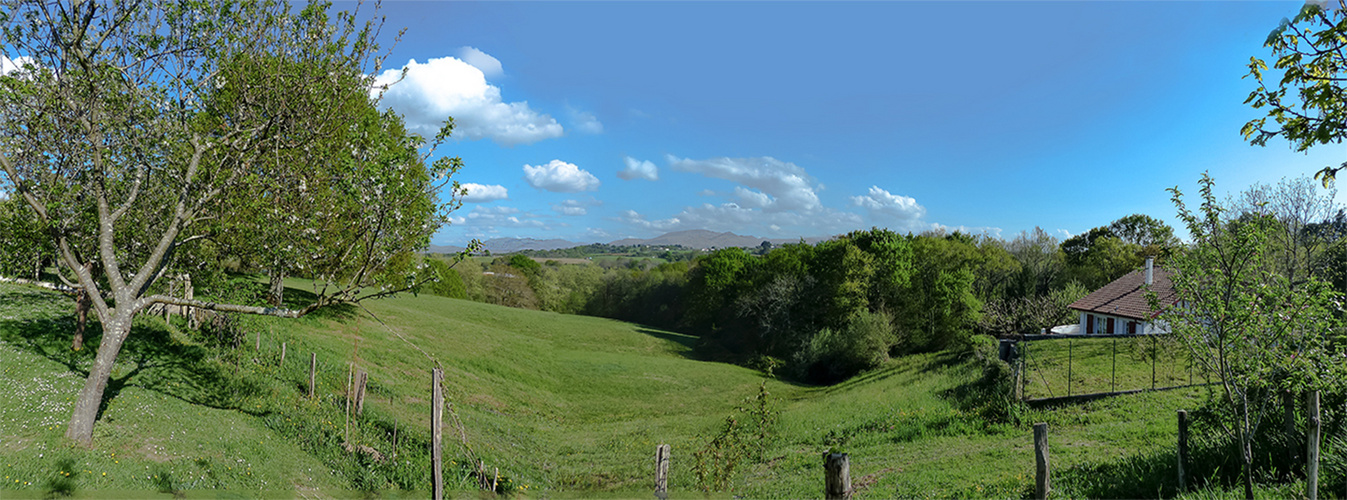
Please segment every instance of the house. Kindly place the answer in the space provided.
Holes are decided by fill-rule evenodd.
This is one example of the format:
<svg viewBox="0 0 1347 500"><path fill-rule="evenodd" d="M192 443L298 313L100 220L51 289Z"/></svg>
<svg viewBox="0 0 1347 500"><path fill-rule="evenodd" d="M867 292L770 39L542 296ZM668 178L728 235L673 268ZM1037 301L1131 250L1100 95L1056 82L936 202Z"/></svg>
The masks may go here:
<svg viewBox="0 0 1347 500"><path fill-rule="evenodd" d="M1175 304L1176 298L1169 271L1155 266L1153 258L1147 258L1143 269L1131 272L1071 304L1069 308L1079 313L1079 322L1074 325L1065 325L1052 328L1053 333L1116 334L1152 334L1169 333L1169 328L1161 321L1156 320L1147 298L1147 287L1155 293L1161 308Z"/></svg>

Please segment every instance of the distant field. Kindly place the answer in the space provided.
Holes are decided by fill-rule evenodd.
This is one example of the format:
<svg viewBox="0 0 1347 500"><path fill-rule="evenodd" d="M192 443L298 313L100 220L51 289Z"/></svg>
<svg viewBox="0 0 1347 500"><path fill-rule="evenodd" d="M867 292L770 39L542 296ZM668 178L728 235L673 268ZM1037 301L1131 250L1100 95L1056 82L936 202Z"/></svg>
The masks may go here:
<svg viewBox="0 0 1347 500"><path fill-rule="evenodd" d="M437 362L446 369L445 389L472 453L500 473L516 497L588 497L643 498L650 495L655 445L668 442L674 448L670 484L675 498L703 497L694 473L695 452L707 446L729 418L749 418L736 408L757 393L763 375L743 367L696 360L692 337L610 320L515 309L424 295L372 302L367 310L341 309L301 320L261 320L261 350L251 335L236 349L208 349L155 318L146 318L113 373L116 386L89 450L68 448L61 435L90 353L68 354L68 298L0 283L0 386L16 389L0 392L0 465L6 469L0 497L41 496L67 481L77 496L101 497L123 492L183 491L190 498L221 488L242 496L345 496L359 484L392 495L422 496L427 485L426 448L431 367ZM1051 424L1056 493L1064 497L1136 497L1171 490L1175 409L1197 407L1203 392L1193 389L1129 396L1041 410L1023 410L1016 423L991 423L967 409L958 392L978 376L977 368L961 353L909 356L835 387L810 387L768 380L771 408L780 413L761 454L744 460L732 477L729 490L712 497L793 498L822 497L822 453L828 450L849 452L857 498L927 497L1018 498L1030 492L1033 470L1031 423ZM399 457L396 464L365 462L337 448L347 432L341 399L352 362L371 373L366 415L352 420L351 440ZM446 416L446 474L452 490L472 490L457 426ZM319 357L319 402L303 397L310 352ZM281 341L287 344L286 365L277 367ZM389 434L396 427L401 445L393 451Z"/></svg>
<svg viewBox="0 0 1347 500"><path fill-rule="evenodd" d="M532 257L533 260L541 264L544 264L550 261L554 261L560 264L570 264L581 265L592 264L591 259L577 258L552 258Z"/></svg>

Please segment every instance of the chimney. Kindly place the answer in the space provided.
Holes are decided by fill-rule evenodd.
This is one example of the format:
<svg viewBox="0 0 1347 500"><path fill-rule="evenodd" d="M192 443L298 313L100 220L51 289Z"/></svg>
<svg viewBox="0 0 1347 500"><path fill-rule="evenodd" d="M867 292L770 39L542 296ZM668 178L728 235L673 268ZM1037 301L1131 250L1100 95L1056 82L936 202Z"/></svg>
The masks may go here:
<svg viewBox="0 0 1347 500"><path fill-rule="evenodd" d="M1145 284L1149 285L1153 284L1153 267L1154 257L1147 257L1145 263Z"/></svg>

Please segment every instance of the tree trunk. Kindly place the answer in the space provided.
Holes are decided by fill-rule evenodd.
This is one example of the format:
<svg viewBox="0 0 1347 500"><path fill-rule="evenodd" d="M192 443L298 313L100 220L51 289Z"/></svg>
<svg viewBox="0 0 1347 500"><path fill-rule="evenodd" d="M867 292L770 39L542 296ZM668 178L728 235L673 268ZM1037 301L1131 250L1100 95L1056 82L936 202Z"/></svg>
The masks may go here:
<svg viewBox="0 0 1347 500"><path fill-rule="evenodd" d="M66 437L85 445L91 444L93 427L98 414L114 363L121 348L130 331L131 318L118 315L103 324L103 334L94 363L91 368L85 385L78 398L66 432Z"/></svg>
<svg viewBox="0 0 1347 500"><path fill-rule="evenodd" d="M76 329L72 343L72 350L78 351L82 350L84 333L87 323L87 318L89 310L92 305L92 301L86 289L81 289L77 292L76 325Z"/></svg>
<svg viewBox="0 0 1347 500"><path fill-rule="evenodd" d="M284 285L283 281L285 277L284 271L277 269L273 269L270 275L270 286L268 300L268 304L274 307L281 307L283 304L283 299Z"/></svg>

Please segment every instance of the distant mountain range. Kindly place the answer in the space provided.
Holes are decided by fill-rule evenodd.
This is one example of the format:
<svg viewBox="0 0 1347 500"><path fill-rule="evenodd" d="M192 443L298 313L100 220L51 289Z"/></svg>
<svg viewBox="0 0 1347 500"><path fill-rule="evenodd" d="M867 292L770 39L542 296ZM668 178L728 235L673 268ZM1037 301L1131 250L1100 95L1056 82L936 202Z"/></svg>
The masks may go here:
<svg viewBox="0 0 1347 500"><path fill-rule="evenodd" d="M686 230L668 233L649 239L627 238L613 241L608 244L619 246L633 246L637 245L656 246L670 246L679 245L690 248L701 249L739 247L758 247L766 240L774 245L798 243L800 239L779 238L773 239L741 235L730 232L717 233L709 230ZM496 238L482 242L484 247L492 253L510 253L525 250L545 250L569 248L591 244L560 239L506 238ZM456 253L462 251L464 247L431 245L427 252L432 253ZM803 238L807 243L814 243L828 239L823 237Z"/></svg>

